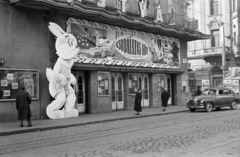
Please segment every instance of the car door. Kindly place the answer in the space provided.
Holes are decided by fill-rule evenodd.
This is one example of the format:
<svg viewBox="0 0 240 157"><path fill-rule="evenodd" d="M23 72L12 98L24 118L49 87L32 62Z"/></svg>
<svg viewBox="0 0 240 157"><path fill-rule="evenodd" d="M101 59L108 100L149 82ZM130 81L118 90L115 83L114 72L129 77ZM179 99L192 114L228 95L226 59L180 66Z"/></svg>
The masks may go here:
<svg viewBox="0 0 240 157"><path fill-rule="evenodd" d="M224 93L222 89L219 89L216 95L216 99L214 105L216 107L220 107L225 105L223 104L227 103L225 101L225 97Z"/></svg>
<svg viewBox="0 0 240 157"><path fill-rule="evenodd" d="M226 106L231 105L234 99L233 95L232 95L230 90L226 89L223 90L225 97L226 104L225 102L224 106Z"/></svg>

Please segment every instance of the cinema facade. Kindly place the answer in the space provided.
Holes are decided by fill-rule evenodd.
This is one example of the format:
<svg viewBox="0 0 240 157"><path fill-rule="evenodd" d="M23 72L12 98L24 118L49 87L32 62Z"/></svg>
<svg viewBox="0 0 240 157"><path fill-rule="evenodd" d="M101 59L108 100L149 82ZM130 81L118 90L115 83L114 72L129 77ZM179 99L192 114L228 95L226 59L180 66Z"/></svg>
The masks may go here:
<svg viewBox="0 0 240 157"><path fill-rule="evenodd" d="M133 17L125 13L123 9L121 15L108 7L109 3L105 3L105 8L94 3L76 1L70 4L66 1L50 0L14 0L9 3L0 4L1 12L5 20L1 32L3 34L10 37L6 39L0 39L2 43L2 50L1 54L3 63L0 68L1 72L1 91L0 96L1 120L9 120L16 119L15 96L21 85L25 85L33 98L31 106L33 119L47 118L46 113L46 107L54 99L49 95L48 85L48 81L46 77L46 67L53 67L58 57L55 48L55 38L48 29L48 23L52 21L56 23L68 32L73 34L77 39L80 51L72 69L72 72L77 79L77 84L74 88L76 93L77 98L76 107L79 111L80 115L90 113L102 113L123 110L133 110L136 89L142 89L142 106L145 108L152 107L161 108L161 93L165 87L171 96L168 105L184 105L187 98L192 94L188 93L187 74L187 41L202 39L206 39L210 36L201 33L180 27L171 25L167 25L162 22L152 22L143 17ZM140 9L140 16L143 16ZM152 3L150 7L155 6Z"/></svg>

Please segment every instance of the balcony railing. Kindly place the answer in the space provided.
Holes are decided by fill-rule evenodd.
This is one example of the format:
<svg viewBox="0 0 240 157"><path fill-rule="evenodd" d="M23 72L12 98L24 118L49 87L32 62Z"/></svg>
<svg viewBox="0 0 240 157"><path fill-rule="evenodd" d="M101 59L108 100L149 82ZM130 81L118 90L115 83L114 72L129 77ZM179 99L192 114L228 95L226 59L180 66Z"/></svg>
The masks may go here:
<svg viewBox="0 0 240 157"><path fill-rule="evenodd" d="M187 17L183 15L179 15L175 13L166 13L168 14L163 14L163 22L166 24L176 25L181 26L185 28L193 30L197 30L198 28L198 20L191 18L187 18Z"/></svg>
<svg viewBox="0 0 240 157"><path fill-rule="evenodd" d="M188 58L193 58L200 57L198 58L204 57L209 55L213 56L211 55L217 55L222 54L222 47L211 47L213 48L208 48L196 50L190 50L187 52L188 56Z"/></svg>

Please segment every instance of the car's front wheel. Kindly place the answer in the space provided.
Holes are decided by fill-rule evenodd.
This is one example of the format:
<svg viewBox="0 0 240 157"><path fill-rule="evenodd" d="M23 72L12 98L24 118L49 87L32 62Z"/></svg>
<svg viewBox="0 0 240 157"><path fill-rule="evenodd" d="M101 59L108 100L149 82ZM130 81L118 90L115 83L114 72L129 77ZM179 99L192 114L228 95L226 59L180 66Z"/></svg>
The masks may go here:
<svg viewBox="0 0 240 157"><path fill-rule="evenodd" d="M195 108L191 108L189 109L191 112L195 112L197 110Z"/></svg>
<svg viewBox="0 0 240 157"><path fill-rule="evenodd" d="M212 103L208 102L206 105L205 109L207 112L211 112L213 108Z"/></svg>
<svg viewBox="0 0 240 157"><path fill-rule="evenodd" d="M237 102L235 101L233 101L230 107L231 107L232 110L236 110L237 108Z"/></svg>

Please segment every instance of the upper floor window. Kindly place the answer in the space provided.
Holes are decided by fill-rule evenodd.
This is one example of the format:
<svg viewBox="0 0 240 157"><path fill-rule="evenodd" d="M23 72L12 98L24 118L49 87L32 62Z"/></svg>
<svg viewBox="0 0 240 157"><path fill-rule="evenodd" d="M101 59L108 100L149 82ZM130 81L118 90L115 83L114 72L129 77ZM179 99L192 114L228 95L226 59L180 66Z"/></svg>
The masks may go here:
<svg viewBox="0 0 240 157"><path fill-rule="evenodd" d="M236 0L233 0L232 9L233 12L237 11L236 10Z"/></svg>
<svg viewBox="0 0 240 157"><path fill-rule="evenodd" d="M220 34L219 30L212 30L211 33L211 46L214 47L219 47L220 45Z"/></svg>
<svg viewBox="0 0 240 157"><path fill-rule="evenodd" d="M211 0L210 4L211 14L212 15L218 15L219 13L219 5L218 0Z"/></svg>
<svg viewBox="0 0 240 157"><path fill-rule="evenodd" d="M192 18L192 8L190 3L187 3L186 6L187 17L190 18Z"/></svg>

